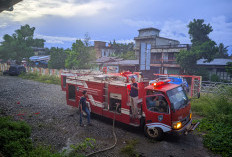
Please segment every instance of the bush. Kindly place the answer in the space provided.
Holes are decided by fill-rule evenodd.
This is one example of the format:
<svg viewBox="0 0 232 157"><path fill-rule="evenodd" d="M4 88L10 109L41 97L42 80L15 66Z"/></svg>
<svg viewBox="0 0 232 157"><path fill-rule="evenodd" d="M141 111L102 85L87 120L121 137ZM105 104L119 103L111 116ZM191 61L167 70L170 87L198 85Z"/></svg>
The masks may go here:
<svg viewBox="0 0 232 157"><path fill-rule="evenodd" d="M0 147L1 153L5 156L9 156L16 157L24 155L29 151L32 150L32 143L31 139L29 139L31 132L31 128L24 122L15 122L13 121L9 118L0 117Z"/></svg>
<svg viewBox="0 0 232 157"><path fill-rule="evenodd" d="M31 134L31 129L29 125L22 121L12 121L12 119L8 117L0 117L0 156L1 154L5 157L60 157L65 156L61 153L57 153L52 151L50 147L38 146L40 147L34 147L30 138Z"/></svg>
<svg viewBox="0 0 232 157"><path fill-rule="evenodd" d="M220 77L218 75L214 74L211 76L211 81L214 82L220 82Z"/></svg>
<svg viewBox="0 0 232 157"><path fill-rule="evenodd" d="M140 155L135 151L135 146L136 144L137 146L138 142L137 140L129 140L131 141L127 141L127 145L121 149L121 153L122 153L127 156L130 157L136 157Z"/></svg>
<svg viewBox="0 0 232 157"><path fill-rule="evenodd" d="M209 94L201 97L200 99L193 101L192 106L192 110L197 113L204 116L204 118L198 121L200 121L201 122L198 128L196 129L207 134L203 136L204 141L204 145L211 150L216 153L222 154L223 157L232 156L232 149L231 151L232 145L232 91L232 87L223 87L224 89L221 93L213 94Z"/></svg>

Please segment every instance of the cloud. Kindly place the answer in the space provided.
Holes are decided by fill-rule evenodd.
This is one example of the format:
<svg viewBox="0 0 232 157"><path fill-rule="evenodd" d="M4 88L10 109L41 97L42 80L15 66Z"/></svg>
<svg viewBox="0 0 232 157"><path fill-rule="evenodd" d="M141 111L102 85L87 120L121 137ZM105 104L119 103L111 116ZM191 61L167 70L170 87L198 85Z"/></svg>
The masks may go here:
<svg viewBox="0 0 232 157"><path fill-rule="evenodd" d="M212 40L215 40L218 44L220 43L224 43L225 46L232 46L232 21L228 21L227 23L226 18L225 16L219 16L217 17L212 18L209 22L212 27L213 27L213 31L210 35L210 38L211 36Z"/></svg>
<svg viewBox="0 0 232 157"><path fill-rule="evenodd" d="M69 37L65 37L51 36L43 35L39 34L35 34L35 38L41 38L47 41L46 42L46 43L53 44L65 44L65 42L74 42L78 39L77 38Z"/></svg>
<svg viewBox="0 0 232 157"><path fill-rule="evenodd" d="M122 39L120 40L116 40L116 43L127 43L127 44L132 42L135 43L134 39L124 39L126 40Z"/></svg>
<svg viewBox="0 0 232 157"><path fill-rule="evenodd" d="M156 23L152 21L148 20L137 20L127 19L123 19L123 23L129 26L139 28L150 27L154 27L160 23Z"/></svg>
<svg viewBox="0 0 232 157"><path fill-rule="evenodd" d="M110 9L114 6L110 2L101 0L89 1L85 2L81 1L78 4L76 1L72 0L65 0L67 1L59 0L36 0L38 1L30 0L24 0L14 6L14 11L10 12L8 12L4 11L0 16L8 16L11 20L16 21L24 21L33 18L37 18L45 16L53 16L70 17L74 16L83 17L87 17L95 15L105 9Z"/></svg>
<svg viewBox="0 0 232 157"><path fill-rule="evenodd" d="M8 26L9 25L5 22L0 24L0 28L4 28Z"/></svg>
<svg viewBox="0 0 232 157"><path fill-rule="evenodd" d="M165 21L163 25L162 24L161 29L160 36L169 38L174 39L180 41L181 44L189 44L190 42L189 36L188 33L187 23L180 20L168 20L170 21Z"/></svg>
<svg viewBox="0 0 232 157"><path fill-rule="evenodd" d="M154 27L161 30L160 35L162 37L164 37L177 40L181 42L179 43L186 44L190 43L188 32L187 23L180 20L174 20L158 21L142 20L136 20L128 19L124 19L123 22L125 24L132 27L141 28Z"/></svg>

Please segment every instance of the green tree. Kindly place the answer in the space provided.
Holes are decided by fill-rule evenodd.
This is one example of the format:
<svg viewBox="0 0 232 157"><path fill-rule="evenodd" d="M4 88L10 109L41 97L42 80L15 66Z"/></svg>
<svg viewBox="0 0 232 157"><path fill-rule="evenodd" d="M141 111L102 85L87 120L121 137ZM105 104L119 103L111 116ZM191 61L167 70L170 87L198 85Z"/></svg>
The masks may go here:
<svg viewBox="0 0 232 157"><path fill-rule="evenodd" d="M61 69L65 68L65 62L67 54L66 53L64 49L62 48L58 48L52 47L50 50L50 56L51 56L49 61L48 64L48 68L55 69Z"/></svg>
<svg viewBox="0 0 232 157"><path fill-rule="evenodd" d="M220 43L218 47L218 52L215 57L216 58L229 58L228 49L226 49L230 46L226 46L226 48L223 43Z"/></svg>
<svg viewBox="0 0 232 157"><path fill-rule="evenodd" d="M3 36L3 42L1 42L0 51L0 58L4 60L12 59L17 61L20 62L24 58L28 58L33 55L33 51L31 47L43 47L44 45L45 40L43 39L33 39L35 28L36 27L31 27L28 25L23 25L25 26L21 26L20 29L14 31L16 32L11 35L11 36L7 34Z"/></svg>
<svg viewBox="0 0 232 157"><path fill-rule="evenodd" d="M84 44L81 40L76 40L76 42L72 44L72 49L69 51L67 51L67 59L65 61L65 67L69 69L74 68L83 69L90 68L92 66L92 62L95 58L95 51L89 46L85 43L88 43L86 39Z"/></svg>
<svg viewBox="0 0 232 157"><path fill-rule="evenodd" d="M190 50L183 50L179 52L176 56L177 61L180 65L185 74L191 74L189 75L196 74L201 74L208 73L203 69L197 66L197 60L201 59L205 59L205 62L209 62L213 60L215 56L218 51L218 47L217 47L215 42L208 38L209 33L213 31L213 30L209 23L208 25L204 24L203 25L204 21L203 19L194 19L193 22L191 21L188 26L189 30L189 33L192 44L192 46ZM208 77L206 78L202 78L204 79L208 79Z"/></svg>
<svg viewBox="0 0 232 157"><path fill-rule="evenodd" d="M203 43L210 40L208 36L210 32L214 31L213 30L211 25L210 27L210 24L204 24L203 25L204 21L203 19L194 19L192 23L192 20L188 25L189 30L188 32L190 36L191 41L193 46L202 44Z"/></svg>
<svg viewBox="0 0 232 157"><path fill-rule="evenodd" d="M127 51L129 52L125 53L122 55L120 57L126 60L126 59L129 60L135 60L136 59L135 52L133 51Z"/></svg>
<svg viewBox="0 0 232 157"><path fill-rule="evenodd" d="M115 49L115 55L119 56L122 55L123 55L129 52L130 51L135 51L133 50L134 46L134 43L132 42L127 44L127 43L122 44L124 43L116 43L115 39L112 44L110 41L109 45L113 48Z"/></svg>

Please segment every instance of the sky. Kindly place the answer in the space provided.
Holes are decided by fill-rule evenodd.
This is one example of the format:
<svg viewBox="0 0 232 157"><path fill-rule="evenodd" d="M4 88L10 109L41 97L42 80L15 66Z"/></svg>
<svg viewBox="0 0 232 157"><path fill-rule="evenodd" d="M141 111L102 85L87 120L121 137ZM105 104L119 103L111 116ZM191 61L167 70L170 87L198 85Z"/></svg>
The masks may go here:
<svg viewBox="0 0 232 157"><path fill-rule="evenodd" d="M153 27L161 29L160 36L177 40L179 40L181 44L187 44L191 43L189 37L187 24L194 19L204 19L206 24L210 24L213 28L213 32L208 36L218 44L222 42L225 46L229 46L229 53L232 54L232 0L148 0L35 0L24 0L13 6L15 7L13 11L4 11L0 13L0 42L5 34L13 34L15 29L19 29L21 25L29 24L32 27L36 27L35 34L35 38L42 38L46 40L45 46L49 47L53 46L57 47L70 48L73 42L77 39L83 39L86 33L90 36L92 41L97 40L109 42L115 40L118 42L123 43L134 42L134 37L138 36L138 29L149 27Z"/></svg>

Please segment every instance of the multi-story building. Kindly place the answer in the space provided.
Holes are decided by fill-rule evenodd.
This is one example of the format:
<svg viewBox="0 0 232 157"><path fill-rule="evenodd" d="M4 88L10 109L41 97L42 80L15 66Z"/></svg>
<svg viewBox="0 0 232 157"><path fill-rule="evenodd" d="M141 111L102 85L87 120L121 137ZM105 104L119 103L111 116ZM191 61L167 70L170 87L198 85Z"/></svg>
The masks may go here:
<svg viewBox="0 0 232 157"><path fill-rule="evenodd" d="M180 66L176 61L175 54L180 52L180 50L188 50L190 45L186 44L180 44L180 42L179 41L162 37L159 36L160 30L155 28L145 28L139 30L139 36L134 38L135 42L135 53L137 58L139 58L140 70L146 72L150 71L150 72L154 73L169 74L179 74L180 70Z"/></svg>
<svg viewBox="0 0 232 157"><path fill-rule="evenodd" d="M100 41L94 41L94 49L96 52L96 58L107 57L111 56L115 51L115 49L111 48L109 44L109 46L106 46L106 42Z"/></svg>

